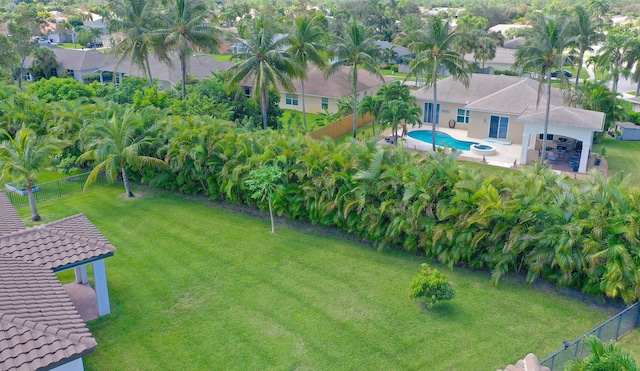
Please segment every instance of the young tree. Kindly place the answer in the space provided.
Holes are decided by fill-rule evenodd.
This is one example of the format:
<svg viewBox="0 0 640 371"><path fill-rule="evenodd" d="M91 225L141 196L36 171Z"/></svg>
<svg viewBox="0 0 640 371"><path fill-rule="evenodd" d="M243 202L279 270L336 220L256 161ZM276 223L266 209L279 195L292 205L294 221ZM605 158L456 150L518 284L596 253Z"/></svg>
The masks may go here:
<svg viewBox="0 0 640 371"><path fill-rule="evenodd" d="M86 190L97 178L101 172L105 172L109 181L113 183L119 172L122 177L127 197L135 197L130 188L125 166L132 166L138 168L143 166L166 167L166 163L160 159L148 156L140 155L141 148L151 142L151 138L140 136L137 131L141 124L142 118L131 108L122 109L115 105L109 110L110 118L98 121L93 125L87 127L85 136L88 140L86 152L79 156L77 162L82 163L92 160L97 162L86 181L84 188Z"/></svg>
<svg viewBox="0 0 640 371"><path fill-rule="evenodd" d="M329 66L326 72L326 76L330 76L342 67L347 66L350 68L350 77L353 90L353 137L356 138L357 134L357 117L358 113L357 108L358 103L357 92L358 70L361 68L366 70L377 76L384 82L384 78L380 73L375 59L380 56L380 50L376 45L374 37L370 36L370 32L359 24L355 18L352 18L346 31L345 37L336 36L335 40L329 49L339 60Z"/></svg>
<svg viewBox="0 0 640 371"><path fill-rule="evenodd" d="M324 47L323 45L327 38L327 35L322 28L316 25L313 19L305 15L302 15L295 18L294 22L288 35L289 45L289 52L293 60L300 65L301 69L300 80L301 86L303 121L304 127L307 127L305 99L304 82L307 76L308 64L311 63L320 68L324 68L327 62L325 56L320 53Z"/></svg>
<svg viewBox="0 0 640 371"><path fill-rule="evenodd" d="M170 2L168 10L162 19L163 28L156 31L157 36L156 41L162 40L164 46L171 50L175 50L178 54L181 69L182 85L182 99L186 99L187 68L188 60L196 48L204 48L209 50L218 49L220 42L218 38L219 31L207 20L211 15L207 10L206 5L199 0L176 0Z"/></svg>
<svg viewBox="0 0 640 371"><path fill-rule="evenodd" d="M438 75L443 68L448 71L452 78L461 80L468 87L471 70L470 64L464 60L462 56L453 50L459 36L455 31L451 31L449 21L444 21L437 16L430 19L425 30L417 30L406 36L408 48L417 54L415 59L411 63L408 78L413 75L423 74L426 79L425 88L433 86L433 108L430 120L432 124L432 149L436 152L436 136L438 112L437 91Z"/></svg>
<svg viewBox="0 0 640 371"><path fill-rule="evenodd" d="M268 165L255 170L251 171L244 183L252 193L250 197L263 203L266 199L267 200L269 208L271 224L271 233L275 233L275 227L272 204L275 196L283 188L282 180L286 174L276 165Z"/></svg>
<svg viewBox="0 0 640 371"><path fill-rule="evenodd" d="M409 296L410 298L415 299L423 298L428 308L430 308L443 301L455 299L455 290L453 289L448 281L446 276L437 270L431 268L425 263L423 262L421 272L416 275L412 281Z"/></svg>
<svg viewBox="0 0 640 371"><path fill-rule="evenodd" d="M21 128L13 137L4 129L0 134L2 141L0 144L0 168L2 172L0 175L0 179L4 179L8 176L17 181L24 181L26 188L32 215L32 220L37 221L41 220L36 207L34 192L34 187L36 183L39 171L50 163L53 155L60 153L65 143L47 136L37 136L34 131L26 128Z"/></svg>
<svg viewBox="0 0 640 371"><path fill-rule="evenodd" d="M263 128L266 131L268 122L267 115L270 88L275 88L278 84L288 91L293 91L292 77L300 76L301 67L294 61L289 53L283 51L287 44L288 40L278 36L280 31L273 20L262 13L253 21L248 30L249 37L246 43L246 52L239 53L238 57L243 61L235 65L229 70L231 76L226 89L231 90L239 85L244 81L253 81L253 95L259 99L262 114Z"/></svg>
<svg viewBox="0 0 640 371"><path fill-rule="evenodd" d="M555 68L560 68L568 62L568 57L563 54L569 43L570 39L566 19L563 15L558 15L551 17L540 14L534 15L532 28L528 31L525 37L525 43L517 50L515 66L534 71L538 73L540 85L546 77L547 87L546 112L543 133L543 139L541 157L542 163L546 158L546 149L551 99L551 71Z"/></svg>

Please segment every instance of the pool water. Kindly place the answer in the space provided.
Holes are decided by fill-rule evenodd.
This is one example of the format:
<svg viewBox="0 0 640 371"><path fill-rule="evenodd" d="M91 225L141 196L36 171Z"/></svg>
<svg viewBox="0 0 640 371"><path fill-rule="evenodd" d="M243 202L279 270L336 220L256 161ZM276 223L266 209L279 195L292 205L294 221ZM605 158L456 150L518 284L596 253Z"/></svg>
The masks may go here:
<svg viewBox="0 0 640 371"><path fill-rule="evenodd" d="M458 140L452 137L445 133L440 132L436 132L436 145L443 146L460 150L464 150L469 151L472 144L480 144L476 142L464 141ZM408 136L414 139L428 143L432 143L432 130L415 130L408 133Z"/></svg>

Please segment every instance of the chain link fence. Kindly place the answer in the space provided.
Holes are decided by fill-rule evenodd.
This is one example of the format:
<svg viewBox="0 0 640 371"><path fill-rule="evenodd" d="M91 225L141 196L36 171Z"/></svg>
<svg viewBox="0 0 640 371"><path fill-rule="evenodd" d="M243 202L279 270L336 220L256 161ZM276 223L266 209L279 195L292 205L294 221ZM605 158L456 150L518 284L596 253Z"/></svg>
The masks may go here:
<svg viewBox="0 0 640 371"><path fill-rule="evenodd" d="M567 362L588 356L590 354L590 350L588 346L584 341L587 336L592 335L597 337L605 343L613 340L617 340L622 336L638 326L640 317L640 304L637 302L576 339L572 342L564 342L565 347L555 352L541 361L541 365L548 367L553 371L563 371Z"/></svg>
<svg viewBox="0 0 640 371"><path fill-rule="evenodd" d="M47 200L60 197L64 195L82 191L85 183L89 175L89 172L49 182L38 184L38 190L34 194L36 203ZM24 195L11 191L6 190L6 193L14 207L19 208L17 207L29 206L29 201L25 191ZM105 185L103 177L98 177L95 184Z"/></svg>

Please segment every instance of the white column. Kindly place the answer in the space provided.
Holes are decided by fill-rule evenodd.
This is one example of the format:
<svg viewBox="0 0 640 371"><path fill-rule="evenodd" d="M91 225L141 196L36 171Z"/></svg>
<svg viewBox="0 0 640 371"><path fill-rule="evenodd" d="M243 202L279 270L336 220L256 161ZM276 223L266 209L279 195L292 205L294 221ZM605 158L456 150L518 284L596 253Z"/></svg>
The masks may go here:
<svg viewBox="0 0 640 371"><path fill-rule="evenodd" d="M78 267L74 268L76 283L82 284L86 284L89 282L88 278L87 269L87 265L83 265Z"/></svg>
<svg viewBox="0 0 640 371"><path fill-rule="evenodd" d="M96 290L98 305L99 315L102 316L110 314L110 306L106 274L104 259L101 259L93 262L94 272L95 290Z"/></svg>
<svg viewBox="0 0 640 371"><path fill-rule="evenodd" d="M591 141L583 141L583 144L581 152L580 161L578 172L581 173L586 173L587 169L587 165L589 160L589 155L591 147Z"/></svg>
<svg viewBox="0 0 640 371"><path fill-rule="evenodd" d="M522 139L521 157L519 163L523 165L528 163L527 162L527 156L529 145L529 139L530 135L525 131L523 134Z"/></svg>

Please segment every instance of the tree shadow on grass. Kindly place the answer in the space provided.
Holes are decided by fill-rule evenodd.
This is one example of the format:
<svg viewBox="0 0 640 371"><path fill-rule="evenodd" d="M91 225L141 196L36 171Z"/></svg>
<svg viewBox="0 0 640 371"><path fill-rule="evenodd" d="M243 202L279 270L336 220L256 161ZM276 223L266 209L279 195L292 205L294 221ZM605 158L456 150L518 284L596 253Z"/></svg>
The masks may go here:
<svg viewBox="0 0 640 371"><path fill-rule="evenodd" d="M428 307L427 304L421 301L416 301L415 305L422 313L438 318L449 318L458 317L464 314L460 307L451 302L447 302L439 303L432 307Z"/></svg>

